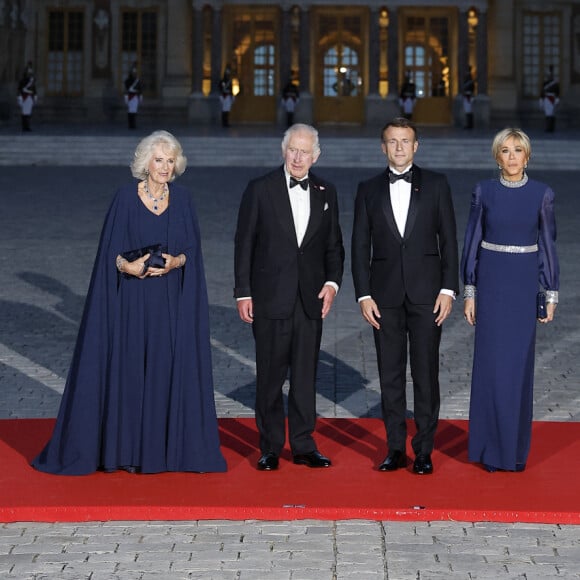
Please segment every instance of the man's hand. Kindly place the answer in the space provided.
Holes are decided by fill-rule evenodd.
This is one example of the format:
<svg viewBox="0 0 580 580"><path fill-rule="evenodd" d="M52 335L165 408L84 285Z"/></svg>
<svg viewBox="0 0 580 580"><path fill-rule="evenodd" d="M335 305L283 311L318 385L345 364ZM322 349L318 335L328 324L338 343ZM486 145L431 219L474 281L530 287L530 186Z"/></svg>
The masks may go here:
<svg viewBox="0 0 580 580"><path fill-rule="evenodd" d="M367 298L359 302L360 307L363 318L372 326L376 329L380 329L380 325L378 321L381 317L378 307L375 301L371 298Z"/></svg>
<svg viewBox="0 0 580 580"><path fill-rule="evenodd" d="M447 319L451 312L452 311L453 299L452 297L446 294L440 293L437 298L435 304L433 313L438 315L435 320L437 326L441 326L446 318Z"/></svg>
<svg viewBox="0 0 580 580"><path fill-rule="evenodd" d="M252 299L244 299L242 300L238 300L237 303L238 312L241 320L247 323L253 323L253 303Z"/></svg>
<svg viewBox="0 0 580 580"><path fill-rule="evenodd" d="M331 308L333 302L336 296L336 291L331 285L325 284L322 289L318 295L318 298L323 300L322 309L322 319L324 319L328 314Z"/></svg>

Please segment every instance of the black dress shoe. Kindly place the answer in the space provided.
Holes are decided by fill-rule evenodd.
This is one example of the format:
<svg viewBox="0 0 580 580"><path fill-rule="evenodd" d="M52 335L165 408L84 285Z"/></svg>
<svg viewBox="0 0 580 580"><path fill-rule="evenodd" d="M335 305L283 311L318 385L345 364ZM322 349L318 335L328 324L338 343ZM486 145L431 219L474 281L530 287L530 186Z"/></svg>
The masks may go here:
<svg viewBox="0 0 580 580"><path fill-rule="evenodd" d="M323 455L318 451L316 450L309 453L304 454L300 454L294 455L293 460L295 464L307 465L307 466L312 468L327 467L331 466L331 460Z"/></svg>
<svg viewBox="0 0 580 580"><path fill-rule="evenodd" d="M270 471L278 469L279 463L279 457L275 454L271 452L263 454L260 458L257 463L257 469L263 471Z"/></svg>
<svg viewBox="0 0 580 580"><path fill-rule="evenodd" d="M389 453L385 459L380 465L378 469L380 471L394 471L401 467L405 467L407 463L407 455L402 451L396 450Z"/></svg>
<svg viewBox="0 0 580 580"><path fill-rule="evenodd" d="M430 454L420 454L416 456L414 463L413 468L414 473L421 475L429 474L433 473L433 465Z"/></svg>

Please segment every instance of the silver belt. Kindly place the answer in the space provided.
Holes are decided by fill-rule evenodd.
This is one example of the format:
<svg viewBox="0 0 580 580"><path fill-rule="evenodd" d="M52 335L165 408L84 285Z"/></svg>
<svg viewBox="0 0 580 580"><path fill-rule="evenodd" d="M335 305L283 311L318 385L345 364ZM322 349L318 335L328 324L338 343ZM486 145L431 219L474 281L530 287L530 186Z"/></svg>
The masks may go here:
<svg viewBox="0 0 580 580"><path fill-rule="evenodd" d="M481 242L481 247L485 249L498 252L509 253L530 253L538 251L538 245L536 244L526 246L508 245L503 245L491 243L484 241Z"/></svg>

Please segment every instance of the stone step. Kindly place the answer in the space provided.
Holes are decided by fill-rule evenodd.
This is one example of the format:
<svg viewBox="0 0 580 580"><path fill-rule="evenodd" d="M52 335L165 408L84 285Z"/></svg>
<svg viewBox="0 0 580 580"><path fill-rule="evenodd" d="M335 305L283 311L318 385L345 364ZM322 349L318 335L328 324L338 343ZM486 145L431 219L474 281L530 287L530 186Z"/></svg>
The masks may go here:
<svg viewBox="0 0 580 580"><path fill-rule="evenodd" d="M63 135L0 135L0 165L36 165L125 166L130 164L133 152L141 136ZM179 138L190 166L212 167L233 166L271 167L281 163L280 137L219 137L211 136L195 137L187 136ZM491 157L489 138L468 137L464 138L425 137L420 140L420 146L416 156L417 163L426 167L466 169L494 169L495 165ZM378 138L332 137L321 140L322 152L317 164L321 167L384 167L385 161ZM580 140L548 138L533 140L533 151L530 166L537 169L570 170L580 167Z"/></svg>

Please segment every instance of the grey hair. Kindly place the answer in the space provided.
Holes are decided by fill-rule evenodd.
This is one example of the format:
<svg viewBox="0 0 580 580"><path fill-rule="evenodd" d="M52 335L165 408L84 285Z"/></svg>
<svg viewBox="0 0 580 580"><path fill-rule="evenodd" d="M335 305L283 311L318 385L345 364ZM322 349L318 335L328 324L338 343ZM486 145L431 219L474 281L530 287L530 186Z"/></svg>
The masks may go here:
<svg viewBox="0 0 580 580"><path fill-rule="evenodd" d="M494 138L492 144L491 149L494 160L497 160L500 149L507 139L512 138L518 141L523 148L528 159L531 155L531 142L527 134L519 128L508 127L497 133Z"/></svg>
<svg viewBox="0 0 580 580"><path fill-rule="evenodd" d="M290 139L295 133L302 132L306 132L310 134L313 140L313 155L316 157L320 152L320 147L318 131L313 126L301 123L295 123L285 131L281 145L282 153L284 157Z"/></svg>
<svg viewBox="0 0 580 580"><path fill-rule="evenodd" d="M175 166L171 181L184 173L187 165L187 158L184 156L182 147L178 140L169 132L162 130L158 130L141 140L135 151L133 160L130 166L132 174L135 178L142 180L146 179L150 162L155 148L160 145L165 152L170 152L175 158Z"/></svg>

